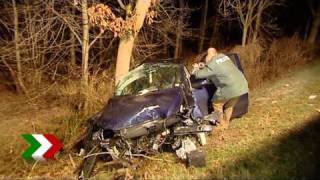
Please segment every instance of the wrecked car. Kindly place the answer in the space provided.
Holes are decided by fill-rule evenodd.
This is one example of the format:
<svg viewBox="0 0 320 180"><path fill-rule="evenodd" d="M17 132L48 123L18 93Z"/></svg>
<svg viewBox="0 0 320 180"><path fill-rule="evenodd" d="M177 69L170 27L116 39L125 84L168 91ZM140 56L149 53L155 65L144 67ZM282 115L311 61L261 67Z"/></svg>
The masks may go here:
<svg viewBox="0 0 320 180"><path fill-rule="evenodd" d="M205 165L205 156L203 152L197 150L197 145L202 145L206 144L206 134L211 133L215 124L217 123L217 116L211 106L210 100L214 93L216 88L212 85L208 84L205 79L196 80L188 71L184 65L165 61L159 62L150 62L144 63L131 71L120 80L116 86L115 91L115 96L111 98L102 110L90 119L85 140L83 142L84 146L82 150L85 155L84 159L79 171L80 178L88 178L92 171L98 158L102 156L107 156L107 160L114 160L125 159L137 156L140 154L146 155L167 150L175 151L178 157L186 161L189 165L200 166ZM234 110L232 117L240 117L248 111L248 94L241 96ZM243 72L238 54L227 54L241 71Z"/></svg>

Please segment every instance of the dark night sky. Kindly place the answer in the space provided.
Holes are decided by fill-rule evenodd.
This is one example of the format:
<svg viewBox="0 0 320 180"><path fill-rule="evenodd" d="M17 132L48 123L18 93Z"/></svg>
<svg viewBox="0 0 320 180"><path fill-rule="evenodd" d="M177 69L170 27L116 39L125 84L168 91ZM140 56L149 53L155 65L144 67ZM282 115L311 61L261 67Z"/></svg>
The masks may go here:
<svg viewBox="0 0 320 180"><path fill-rule="evenodd" d="M284 28L284 32L289 35L295 32L304 33L306 24L307 24L308 20L311 15L310 9L308 5L307 0L287 0L283 8L283 12L279 12L279 21L280 25Z"/></svg>
<svg viewBox="0 0 320 180"><path fill-rule="evenodd" d="M281 30L280 35L283 36L290 36L296 32L298 32L302 37L304 33L306 25L311 16L311 12L307 0L285 0L283 5L272 8L268 10L271 14L270 15L271 17L276 19L276 23ZM193 0L187 0L189 7L193 8L197 7L201 8L197 11L195 11L191 14L190 25L193 27L199 27L201 20L201 14L203 10L204 0L195 1ZM232 32L225 32L225 35L222 29L222 35L229 36L229 41L227 44L240 42L241 35L241 31L237 23L233 23ZM214 3L218 1L209 1L208 16L208 20L214 16L218 12L214 7ZM313 0L316 1L320 1L320 0ZM209 31L210 34L210 30Z"/></svg>

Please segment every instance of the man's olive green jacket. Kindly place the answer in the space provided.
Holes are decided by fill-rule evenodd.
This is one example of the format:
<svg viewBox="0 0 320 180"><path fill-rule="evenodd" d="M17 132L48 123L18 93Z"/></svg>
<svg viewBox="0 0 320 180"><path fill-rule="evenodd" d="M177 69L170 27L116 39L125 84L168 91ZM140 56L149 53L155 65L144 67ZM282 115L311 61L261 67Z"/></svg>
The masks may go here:
<svg viewBox="0 0 320 180"><path fill-rule="evenodd" d="M248 84L246 79L243 74L230 59L229 57L221 53L212 58L206 65L205 67L195 72L194 74L197 79L201 79L206 78L217 87L217 91L213 97L212 101L223 101L228 100L232 98L240 96L248 92Z"/></svg>

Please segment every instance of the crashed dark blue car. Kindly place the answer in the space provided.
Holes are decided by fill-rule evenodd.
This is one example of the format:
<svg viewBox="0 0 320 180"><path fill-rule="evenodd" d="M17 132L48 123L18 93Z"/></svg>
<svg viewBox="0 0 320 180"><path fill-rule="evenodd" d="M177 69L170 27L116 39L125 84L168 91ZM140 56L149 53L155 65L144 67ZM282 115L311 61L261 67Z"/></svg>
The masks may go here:
<svg viewBox="0 0 320 180"><path fill-rule="evenodd" d="M210 100L216 89L213 85L207 84L206 80L197 80L191 75L183 64L179 64L163 61L161 62L150 62L144 63L131 71L120 80L115 89L115 96L109 100L103 109L90 120L86 141L84 141L84 148L87 154L82 165L80 176L84 178L89 177L97 158L97 152L103 152L108 155L110 160L130 158L139 154L150 154L168 149L176 152L179 158L186 160L190 165L201 166L204 162L204 154L196 151L196 144L204 145L206 142L206 134L212 132L213 126L217 123L215 114L210 102ZM240 99L235 107L232 117L240 117L246 113L248 109L248 94L244 94ZM228 55L242 72L240 60L237 54L230 54Z"/></svg>

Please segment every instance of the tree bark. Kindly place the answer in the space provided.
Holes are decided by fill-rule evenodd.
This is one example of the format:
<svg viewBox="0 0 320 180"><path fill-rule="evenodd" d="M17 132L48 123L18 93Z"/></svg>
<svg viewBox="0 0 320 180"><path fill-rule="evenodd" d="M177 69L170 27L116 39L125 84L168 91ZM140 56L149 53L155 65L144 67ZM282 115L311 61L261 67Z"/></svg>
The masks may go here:
<svg viewBox="0 0 320 180"><path fill-rule="evenodd" d="M82 83L81 81L82 92L84 96L83 109L84 114L87 114L88 112L88 80L89 74L88 70L89 52L89 27L87 5L87 0L82 0L81 6L82 14L82 24L83 22L82 29L82 74Z"/></svg>
<svg viewBox="0 0 320 180"><path fill-rule="evenodd" d="M75 45L76 47L75 43L76 45L75 37L73 33L70 33L71 37L70 36L71 42L71 47L70 49L71 59L70 63L71 61L71 67L75 67L76 63L76 55L75 51L76 51Z"/></svg>
<svg viewBox="0 0 320 180"><path fill-rule="evenodd" d="M71 32L70 31L71 46L70 50L71 58L71 66L73 69L76 65L76 42L75 35ZM73 17L75 14L75 9L74 7L70 7L72 8L71 13Z"/></svg>
<svg viewBox="0 0 320 180"><path fill-rule="evenodd" d="M15 49L16 60L17 72L17 78L18 84L16 85L18 93L27 93L26 87L25 86L23 82L22 75L21 59L20 48L19 28L18 25L19 25L17 8L16 5L16 1L14 0L12 0L14 17L14 31Z"/></svg>
<svg viewBox="0 0 320 180"><path fill-rule="evenodd" d="M104 44L104 40L105 39L101 38L99 40L99 51L100 49L99 56L99 63L101 66L104 62L105 61L104 56L104 49L105 51Z"/></svg>
<svg viewBox="0 0 320 180"><path fill-rule="evenodd" d="M175 44L174 59L178 59L180 56L182 49L182 43L181 39L182 33L183 14L182 9L184 8L184 4L183 0L179 0L179 6L180 10L178 22L178 26L176 30L176 37Z"/></svg>
<svg viewBox="0 0 320 180"><path fill-rule="evenodd" d="M254 12L256 8L258 1L249 0L247 4L246 2L247 10L248 11L244 12L242 11L240 7L243 5L241 4L238 5L240 6L239 13L240 13L242 17L240 17L243 28L242 42L242 46L245 46L247 44L249 31L253 21L254 21Z"/></svg>
<svg viewBox="0 0 320 180"><path fill-rule="evenodd" d="M168 48L169 44L167 35L164 35L163 38L163 44L164 52L165 56L169 56Z"/></svg>
<svg viewBox="0 0 320 180"><path fill-rule="evenodd" d="M248 30L249 27L248 26L244 26L243 28L242 41L242 46L245 46L247 42L247 38Z"/></svg>
<svg viewBox="0 0 320 180"><path fill-rule="evenodd" d="M116 66L116 73L115 75L116 83L121 79L123 75L124 75L129 71L130 67L130 62L133 48L134 42L134 38L135 37L131 36L127 38L122 38L120 39L120 43L118 49L117 59Z"/></svg>
<svg viewBox="0 0 320 180"><path fill-rule="evenodd" d="M207 20L208 4L208 0L205 0L204 13L203 11L202 23L200 29L200 39L198 51L200 53L203 49L204 42L205 38L207 22L206 18Z"/></svg>
<svg viewBox="0 0 320 180"><path fill-rule="evenodd" d="M129 71L130 67L130 62L135 39L143 24L146 15L151 4L151 0L137 0L137 2L135 8L135 14L136 16L134 33L125 37L121 38L120 39L118 50L116 66L115 79L116 83Z"/></svg>
<svg viewBox="0 0 320 180"><path fill-rule="evenodd" d="M308 43L313 44L316 42L317 36L319 32L320 24L320 5L318 5L314 16L313 18L311 30L308 38Z"/></svg>
<svg viewBox="0 0 320 180"><path fill-rule="evenodd" d="M260 34L261 21L263 9L263 5L264 1L263 3L264 0L261 0L259 3L256 16L255 27L253 30L253 37L252 41L255 42L256 42L256 41L258 38L259 32Z"/></svg>
<svg viewBox="0 0 320 180"><path fill-rule="evenodd" d="M82 28L83 33L82 46L82 82L85 88L86 87L88 86L88 75L89 77L88 70L89 51L89 28L88 19L87 4L87 0L83 0L81 5L82 11L82 19L83 23Z"/></svg>

